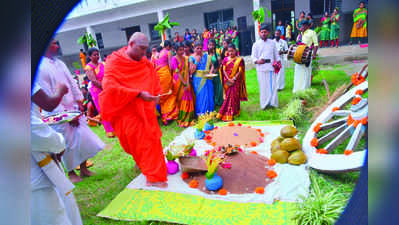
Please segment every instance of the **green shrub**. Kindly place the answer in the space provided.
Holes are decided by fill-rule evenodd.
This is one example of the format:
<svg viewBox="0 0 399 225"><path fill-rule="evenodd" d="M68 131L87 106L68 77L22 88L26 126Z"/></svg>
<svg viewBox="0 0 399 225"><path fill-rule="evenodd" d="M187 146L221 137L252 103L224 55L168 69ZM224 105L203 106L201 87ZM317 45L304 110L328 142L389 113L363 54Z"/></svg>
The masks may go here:
<svg viewBox="0 0 399 225"><path fill-rule="evenodd" d="M296 98L295 98L289 102L284 110L281 115L281 119L284 120L292 120L296 121L301 118L303 113L302 102L300 99Z"/></svg>
<svg viewBox="0 0 399 225"><path fill-rule="evenodd" d="M334 188L321 190L317 179L322 179L321 177L316 179L314 175L311 174L310 178L312 183L311 186L311 192L307 198L303 197L301 202L297 203L297 206L294 218L293 218L297 224L304 225L327 225L334 224L337 219L343 210L346 202L347 198L344 194L339 192Z"/></svg>

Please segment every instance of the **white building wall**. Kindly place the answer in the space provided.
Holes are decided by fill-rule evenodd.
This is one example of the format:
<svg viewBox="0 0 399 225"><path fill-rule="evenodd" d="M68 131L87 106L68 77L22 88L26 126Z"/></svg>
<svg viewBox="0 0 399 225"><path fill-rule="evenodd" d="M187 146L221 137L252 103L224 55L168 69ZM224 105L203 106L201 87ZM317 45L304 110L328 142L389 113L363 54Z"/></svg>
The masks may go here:
<svg viewBox="0 0 399 225"><path fill-rule="evenodd" d="M54 38L59 41L63 55L78 54L80 49L84 47L83 46L78 44L77 41L81 35L83 35L86 31L85 27L81 29L75 30L63 33L57 34Z"/></svg>

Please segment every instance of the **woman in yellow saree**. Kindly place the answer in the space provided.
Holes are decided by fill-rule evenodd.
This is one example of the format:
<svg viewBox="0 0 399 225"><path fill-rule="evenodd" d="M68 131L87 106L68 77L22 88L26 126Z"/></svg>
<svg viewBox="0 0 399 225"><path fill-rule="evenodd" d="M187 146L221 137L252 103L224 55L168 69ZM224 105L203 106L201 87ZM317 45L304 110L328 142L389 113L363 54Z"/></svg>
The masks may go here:
<svg viewBox="0 0 399 225"><path fill-rule="evenodd" d="M224 94L224 101L216 117L224 121L232 121L234 117L239 116L240 112L240 101L247 101L247 94L245 82L245 64L242 58L237 56L236 48L234 44L230 44L228 47L229 56L224 58L222 65L222 71L221 78L223 86Z"/></svg>
<svg viewBox="0 0 399 225"><path fill-rule="evenodd" d="M170 50L171 48L171 42L165 39L163 48L159 54L158 60L157 58L156 63L156 67L155 69L160 79L162 94L166 94L173 90L172 74L170 68L172 55ZM170 120L171 121L177 119L178 114L178 110L176 107L176 95L172 94L161 96L159 104L161 109L161 113L162 121L166 126Z"/></svg>
<svg viewBox="0 0 399 225"><path fill-rule="evenodd" d="M177 96L176 100L176 104L178 111L178 116L177 121L180 127L188 127L194 125L195 114L195 110L194 106L195 102L195 98L194 91L190 82L189 77L190 79L189 68L190 64L187 56L185 56L184 47L185 47L183 43L178 43L176 47L176 56L172 57L171 66L173 73L174 90L174 94Z"/></svg>

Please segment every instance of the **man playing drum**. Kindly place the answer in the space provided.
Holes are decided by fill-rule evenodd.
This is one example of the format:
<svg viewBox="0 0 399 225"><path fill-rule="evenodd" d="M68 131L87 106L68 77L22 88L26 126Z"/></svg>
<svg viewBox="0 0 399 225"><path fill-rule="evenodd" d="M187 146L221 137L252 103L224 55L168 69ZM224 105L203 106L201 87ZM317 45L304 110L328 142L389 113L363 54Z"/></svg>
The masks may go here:
<svg viewBox="0 0 399 225"><path fill-rule="evenodd" d="M293 91L294 93L301 90L306 90L304 89L310 88L311 84L312 66L311 67L311 61L308 67L304 64L295 64L294 77L294 82ZM318 48L318 40L316 32L310 29L310 22L307 20L303 20L301 23L301 30L302 36L301 34L301 39L299 42L307 46L313 50L312 60L313 59L315 59Z"/></svg>

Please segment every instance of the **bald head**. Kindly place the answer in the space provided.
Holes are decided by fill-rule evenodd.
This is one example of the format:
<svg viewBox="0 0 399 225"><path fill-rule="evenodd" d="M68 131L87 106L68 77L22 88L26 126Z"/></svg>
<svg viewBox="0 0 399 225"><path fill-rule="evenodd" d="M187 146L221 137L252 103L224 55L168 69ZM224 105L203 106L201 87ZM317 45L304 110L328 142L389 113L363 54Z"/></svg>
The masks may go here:
<svg viewBox="0 0 399 225"><path fill-rule="evenodd" d="M130 38L128 43L128 47L126 52L129 56L129 57L133 59L133 60L140 61L143 56L144 56L149 45L149 43L148 39L143 33L139 32L135 32Z"/></svg>
<svg viewBox="0 0 399 225"><path fill-rule="evenodd" d="M147 47L149 42L148 39L145 35L145 34L140 32L136 32L130 37L129 42L133 42L138 45L147 45Z"/></svg>

